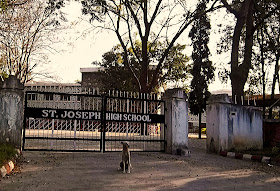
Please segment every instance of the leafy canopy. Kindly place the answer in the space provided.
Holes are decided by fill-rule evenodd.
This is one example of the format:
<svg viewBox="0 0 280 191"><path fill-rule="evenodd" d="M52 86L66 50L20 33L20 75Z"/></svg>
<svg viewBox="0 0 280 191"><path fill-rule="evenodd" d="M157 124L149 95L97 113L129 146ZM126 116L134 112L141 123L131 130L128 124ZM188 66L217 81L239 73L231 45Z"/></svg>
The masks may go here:
<svg viewBox="0 0 280 191"><path fill-rule="evenodd" d="M210 31L211 27L210 22L206 14L205 14L195 20L189 35L192 41L193 50L192 53L193 67L191 71L193 78L191 82L191 90L189 100L190 106L190 110L193 114L197 115L204 111L206 107L206 100L210 97L210 93L208 90L208 85L214 77L214 68L211 61L209 59L210 51L208 47ZM203 0L198 5L198 10L204 11L206 8L207 1Z"/></svg>
<svg viewBox="0 0 280 191"><path fill-rule="evenodd" d="M103 71L102 83L104 84L105 90L114 89L129 91L138 91L139 89L137 82L133 76L134 74L138 76L137 77L141 75L141 69L142 65L138 61L136 57L141 55L141 50L142 46L140 41L135 41L133 50L130 46L126 52L130 67L133 67L135 73L131 73L130 69L124 64L124 59L125 53L120 45L114 46L112 50L103 54L103 58L101 62L93 62L94 66L95 65L101 66L104 70ZM190 64L188 64L189 58L183 52L185 48L185 45L176 44L171 50L166 60L164 61L162 69L160 72L158 84L154 88L154 92L159 86L163 86L170 82L185 82L189 78ZM152 64L157 62L159 58L166 45L160 42L156 43L148 43L148 55L151 61L149 66L148 75L148 81L152 80L153 71L156 66Z"/></svg>

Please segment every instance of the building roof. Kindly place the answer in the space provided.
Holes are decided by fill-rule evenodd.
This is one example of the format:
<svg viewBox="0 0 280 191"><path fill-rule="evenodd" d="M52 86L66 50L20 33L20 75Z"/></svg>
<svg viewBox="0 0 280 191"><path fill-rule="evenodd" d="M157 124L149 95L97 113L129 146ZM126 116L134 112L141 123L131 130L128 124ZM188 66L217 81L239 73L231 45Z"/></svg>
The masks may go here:
<svg viewBox="0 0 280 191"><path fill-rule="evenodd" d="M73 86L71 87L76 86L81 86L81 84L77 83L65 83L49 82L35 82L34 81L26 83L23 85L27 87L32 86Z"/></svg>
<svg viewBox="0 0 280 191"><path fill-rule="evenodd" d="M83 73L97 72L101 70L102 72L104 69L104 67L100 67L96 66L96 67L80 68L80 72Z"/></svg>
<svg viewBox="0 0 280 191"><path fill-rule="evenodd" d="M98 66L93 66L95 67L80 68L80 72L83 73L87 73L94 72L103 71L104 69L104 67ZM151 70L155 70L157 66L158 65L149 65L149 69Z"/></svg>
<svg viewBox="0 0 280 191"><path fill-rule="evenodd" d="M230 89L221 89L217 90L211 91L211 94L228 94L228 96L232 96L232 90Z"/></svg>

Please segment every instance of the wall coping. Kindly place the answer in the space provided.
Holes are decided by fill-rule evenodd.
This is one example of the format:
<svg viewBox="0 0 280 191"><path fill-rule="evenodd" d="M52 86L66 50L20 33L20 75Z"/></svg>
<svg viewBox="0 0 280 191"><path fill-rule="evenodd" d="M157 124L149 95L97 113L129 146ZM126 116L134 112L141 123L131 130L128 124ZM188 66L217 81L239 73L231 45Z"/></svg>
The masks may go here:
<svg viewBox="0 0 280 191"><path fill-rule="evenodd" d="M186 100L187 98L187 96L184 90L180 88L173 88L175 89L170 89L166 90L163 96L163 99L170 99L174 98L178 99L182 99Z"/></svg>
<svg viewBox="0 0 280 191"><path fill-rule="evenodd" d="M229 94L214 94L216 95L211 95L209 99L208 100L208 104L220 103L231 104L232 104L232 102L229 96L227 95Z"/></svg>
<svg viewBox="0 0 280 191"><path fill-rule="evenodd" d="M268 123L280 123L280 119L264 119L263 122Z"/></svg>
<svg viewBox="0 0 280 191"><path fill-rule="evenodd" d="M17 90L24 90L24 85L21 83L20 82L15 76L8 76L10 77L4 80L5 81L0 81L0 89L6 90L4 89Z"/></svg>

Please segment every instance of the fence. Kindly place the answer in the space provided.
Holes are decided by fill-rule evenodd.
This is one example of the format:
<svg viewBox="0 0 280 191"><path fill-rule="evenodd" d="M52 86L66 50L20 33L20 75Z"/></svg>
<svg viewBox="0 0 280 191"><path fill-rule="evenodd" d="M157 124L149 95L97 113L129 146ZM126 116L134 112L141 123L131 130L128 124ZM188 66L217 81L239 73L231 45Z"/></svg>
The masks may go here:
<svg viewBox="0 0 280 191"><path fill-rule="evenodd" d="M86 89L79 87L53 87L55 86L43 87L27 87L25 95L25 123L23 145L23 150L45 150L68 151L119 151L122 149L120 141L130 141L130 146L132 151L164 151L164 105L160 95L156 94L147 94L112 91L101 95L96 89Z"/></svg>

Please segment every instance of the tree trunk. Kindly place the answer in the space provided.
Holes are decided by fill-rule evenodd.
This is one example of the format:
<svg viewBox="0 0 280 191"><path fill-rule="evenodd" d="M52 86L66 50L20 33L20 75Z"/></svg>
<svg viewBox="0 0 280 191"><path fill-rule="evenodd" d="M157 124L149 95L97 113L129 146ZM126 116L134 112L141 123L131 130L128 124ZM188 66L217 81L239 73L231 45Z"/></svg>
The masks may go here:
<svg viewBox="0 0 280 191"><path fill-rule="evenodd" d="M263 107L263 119L265 119L265 107L266 109L265 104L265 85L266 87L265 80L265 71L264 69L265 65L264 50L264 40L263 31L261 27L261 43L260 41L261 49L261 58L262 72L263 92L263 103L262 101Z"/></svg>
<svg viewBox="0 0 280 191"><path fill-rule="evenodd" d="M265 78L264 63L264 59L262 54L262 75L263 89L263 103L262 101L263 107L263 119L265 119L265 107L266 109L265 104ZM262 50L262 48L260 49ZM262 52L264 51L260 51Z"/></svg>
<svg viewBox="0 0 280 191"><path fill-rule="evenodd" d="M252 48L253 44L253 32L254 34L253 27L253 0L245 0L242 5L240 9L235 15L237 20L234 31L233 38L231 58L231 72L230 76L232 87L232 94L234 101L238 104L242 104L242 98L244 95L244 87L248 77L249 70L251 67ZM242 64L239 63L239 54L240 42L242 34L242 30L246 25L246 34L244 54L244 59Z"/></svg>
<svg viewBox="0 0 280 191"><path fill-rule="evenodd" d="M279 77L279 55L276 55L275 68L273 77L272 90L271 95L271 99L273 100L275 96L275 90L276 82ZM274 108L270 108L269 111L269 119L273 118L272 117L272 109Z"/></svg>
<svg viewBox="0 0 280 191"><path fill-rule="evenodd" d="M233 79L231 79L232 91L232 95L233 103L235 104L242 105L242 98L244 98L244 88L246 81L247 80L242 79L241 75L235 75L237 76ZM240 79L239 81L237 80Z"/></svg>
<svg viewBox="0 0 280 191"><path fill-rule="evenodd" d="M262 63L262 69L263 77L262 75L263 89L263 103L262 101L263 107L263 119L265 119L265 74L264 67L264 63Z"/></svg>
<svg viewBox="0 0 280 191"><path fill-rule="evenodd" d="M148 90L148 85L147 87L148 83L147 79L148 73L148 68L147 64L143 61L141 67L140 82L141 87L140 88L140 92L143 93L149 93Z"/></svg>
<svg viewBox="0 0 280 191"><path fill-rule="evenodd" d="M201 124L201 114L202 116L201 112L202 113L200 108L199 113L199 139L201 139L201 129L202 131Z"/></svg>
<svg viewBox="0 0 280 191"><path fill-rule="evenodd" d="M142 61L141 65L140 80L141 88L140 92L143 93L150 93L148 89L148 68L149 64L148 51L148 38L149 37L145 36L143 37L142 38Z"/></svg>
<svg viewBox="0 0 280 191"><path fill-rule="evenodd" d="M237 22L234 30L232 47L231 58L231 72L230 76L232 88L232 95L233 99L237 101L236 103L240 104L241 102L241 96L243 96L243 90L245 83L243 84L244 83L241 84L239 80L241 80L242 76L239 66L239 48L241 33L244 23L244 18L239 17L238 19L237 17Z"/></svg>

